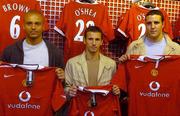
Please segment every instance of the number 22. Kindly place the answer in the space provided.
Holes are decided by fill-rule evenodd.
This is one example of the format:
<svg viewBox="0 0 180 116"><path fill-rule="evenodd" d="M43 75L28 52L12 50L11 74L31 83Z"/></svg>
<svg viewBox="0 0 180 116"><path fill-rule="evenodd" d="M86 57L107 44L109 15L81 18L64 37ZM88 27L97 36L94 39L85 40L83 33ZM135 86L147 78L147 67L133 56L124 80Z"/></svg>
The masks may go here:
<svg viewBox="0 0 180 116"><path fill-rule="evenodd" d="M74 41L78 41L82 42L83 40L83 36L81 35L85 27L84 22L82 19L80 19L76 21L76 27L79 27L79 31L78 32L74 38ZM90 26L94 26L95 25L93 21L88 21L86 24L86 28Z"/></svg>

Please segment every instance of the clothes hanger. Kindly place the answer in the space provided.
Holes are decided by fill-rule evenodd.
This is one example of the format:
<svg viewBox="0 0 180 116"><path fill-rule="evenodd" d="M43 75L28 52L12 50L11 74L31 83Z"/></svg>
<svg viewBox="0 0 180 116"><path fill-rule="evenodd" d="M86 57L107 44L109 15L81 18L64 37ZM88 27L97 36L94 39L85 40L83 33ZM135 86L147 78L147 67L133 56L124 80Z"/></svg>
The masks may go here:
<svg viewBox="0 0 180 116"><path fill-rule="evenodd" d="M144 0L132 0L134 4L135 3L141 5L146 8L155 8L154 4L151 2Z"/></svg>
<svg viewBox="0 0 180 116"><path fill-rule="evenodd" d="M144 3L143 1L141 5L147 8L155 8L154 4L150 2L144 1Z"/></svg>
<svg viewBox="0 0 180 116"><path fill-rule="evenodd" d="M96 1L94 0L79 0L80 2L87 3L94 3Z"/></svg>

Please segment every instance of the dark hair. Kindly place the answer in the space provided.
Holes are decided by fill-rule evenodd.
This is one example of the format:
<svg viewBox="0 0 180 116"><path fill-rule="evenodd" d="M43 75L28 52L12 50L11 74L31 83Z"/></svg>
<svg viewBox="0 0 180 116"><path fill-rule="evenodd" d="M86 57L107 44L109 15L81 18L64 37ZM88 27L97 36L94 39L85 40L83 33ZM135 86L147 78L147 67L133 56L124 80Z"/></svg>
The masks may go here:
<svg viewBox="0 0 180 116"><path fill-rule="evenodd" d="M147 17L147 16L152 15L157 15L161 16L161 21L164 22L164 17L163 13L159 10L150 10L146 15L146 19Z"/></svg>
<svg viewBox="0 0 180 116"><path fill-rule="evenodd" d="M86 38L88 32L97 32L101 33L101 39L103 39L103 32L102 31L99 27L95 26L90 26L87 28L86 29L84 33L84 38Z"/></svg>

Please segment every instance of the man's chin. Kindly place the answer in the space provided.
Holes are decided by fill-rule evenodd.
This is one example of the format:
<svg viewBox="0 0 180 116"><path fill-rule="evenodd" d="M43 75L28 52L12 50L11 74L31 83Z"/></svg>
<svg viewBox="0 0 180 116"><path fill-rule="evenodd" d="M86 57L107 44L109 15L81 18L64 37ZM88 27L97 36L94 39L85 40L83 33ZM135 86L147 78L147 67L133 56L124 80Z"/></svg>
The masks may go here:
<svg viewBox="0 0 180 116"><path fill-rule="evenodd" d="M91 53L96 53L98 51L96 50L90 50Z"/></svg>
<svg viewBox="0 0 180 116"><path fill-rule="evenodd" d="M154 39L158 37L157 34L152 34L148 36L150 37L148 38Z"/></svg>
<svg viewBox="0 0 180 116"><path fill-rule="evenodd" d="M36 35L33 36L30 36L31 39L35 39L39 37Z"/></svg>

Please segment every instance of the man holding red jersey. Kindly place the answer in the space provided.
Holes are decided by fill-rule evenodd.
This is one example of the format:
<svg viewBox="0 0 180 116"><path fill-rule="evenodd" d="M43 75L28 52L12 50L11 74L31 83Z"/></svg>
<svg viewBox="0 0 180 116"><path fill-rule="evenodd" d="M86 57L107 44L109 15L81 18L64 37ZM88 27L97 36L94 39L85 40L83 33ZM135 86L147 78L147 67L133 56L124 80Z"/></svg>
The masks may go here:
<svg viewBox="0 0 180 116"><path fill-rule="evenodd" d="M86 29L84 39L85 49L83 53L68 60L65 70L65 80L66 84L65 91L70 97L72 97L76 96L77 90L77 86L98 86L107 85L111 83L112 76L113 76L116 70L116 65L115 61L105 56L100 53L100 48L102 44L103 40L102 41L103 34L100 28L96 26L91 26ZM120 93L119 87L116 85L115 84L112 88L112 90L115 95L119 95Z"/></svg>
<svg viewBox="0 0 180 116"><path fill-rule="evenodd" d="M129 55L180 55L180 45L172 41L172 40L167 34L162 31L163 30L164 22L164 17L160 10L151 10L146 14L145 23L146 27L146 31L145 35L138 39L133 42L128 46L126 54L121 56L119 59L120 62L123 62L130 58Z"/></svg>
<svg viewBox="0 0 180 116"><path fill-rule="evenodd" d="M38 64L44 66L58 67L56 70L56 72L58 76L60 79L64 79L64 72L62 68L64 67L62 52L52 44L43 38L42 34L44 30L44 24L45 20L43 14L40 13L42 12L35 10L31 10L27 12L24 17L24 30L26 34L26 37L23 39L19 41L18 41L10 46L9 46L3 51L2 58L1 60L5 62L19 64Z"/></svg>

